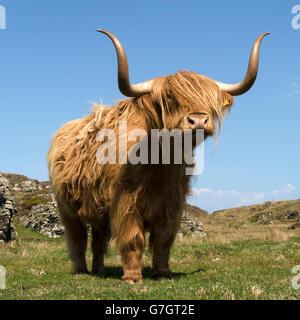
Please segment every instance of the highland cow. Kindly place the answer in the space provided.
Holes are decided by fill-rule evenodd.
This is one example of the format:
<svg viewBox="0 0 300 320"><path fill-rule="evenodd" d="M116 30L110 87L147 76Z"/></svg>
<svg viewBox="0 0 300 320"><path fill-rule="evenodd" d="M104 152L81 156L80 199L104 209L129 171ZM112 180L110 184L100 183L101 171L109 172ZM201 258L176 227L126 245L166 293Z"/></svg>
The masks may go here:
<svg viewBox="0 0 300 320"><path fill-rule="evenodd" d="M225 84L193 72L182 71L134 85L130 84L127 59L124 49L116 37L108 31L96 30L106 34L112 41L117 52L119 89L126 96L131 98L119 101L117 105L109 107L95 105L93 112L82 119L71 121L58 130L53 139L48 155L49 175L56 197L61 218L65 228L66 242L74 268L74 273L88 273L85 255L87 244L87 225L91 226L92 241L91 245L93 256L91 273L96 274L104 269L104 255L110 238L115 238L117 247L121 255L124 273L122 279L129 283L142 282L142 255L145 245L145 232L150 232L149 245L153 253L153 278L158 279L171 279L171 273L168 265L170 249L178 231L186 198L189 193L190 176L185 174L186 163L178 164L171 160L169 164L134 164L129 163L99 164L96 158L97 151L102 142L97 139L97 133L105 127L117 132L120 121L127 121L127 131L140 128L149 133L151 129L184 130L192 130L203 129L205 137L216 135L218 127L221 128L224 114L230 110L235 96L240 95L249 90L255 81L258 69L259 49L262 40L267 33L260 35L255 42L251 54L247 74L242 82L235 84ZM128 153L134 142L130 141L127 146ZM120 140L116 142L117 157Z"/></svg>

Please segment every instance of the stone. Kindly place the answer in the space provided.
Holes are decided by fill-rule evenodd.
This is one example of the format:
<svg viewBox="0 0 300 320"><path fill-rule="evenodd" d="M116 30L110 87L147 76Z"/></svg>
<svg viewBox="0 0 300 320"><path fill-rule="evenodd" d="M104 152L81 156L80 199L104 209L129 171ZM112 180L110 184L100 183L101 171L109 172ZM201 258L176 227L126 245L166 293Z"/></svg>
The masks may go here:
<svg viewBox="0 0 300 320"><path fill-rule="evenodd" d="M33 192L38 190L38 183L36 181L30 180L26 180L18 183L15 183L13 187L13 191L20 192Z"/></svg>
<svg viewBox="0 0 300 320"><path fill-rule="evenodd" d="M12 219L13 215L17 213L14 201L12 197L9 185L9 181L0 173L0 241L5 242L16 241L18 237L13 224Z"/></svg>
<svg viewBox="0 0 300 320"><path fill-rule="evenodd" d="M288 229L289 230L294 230L298 228L300 228L300 222L296 222L298 223L295 223L289 226Z"/></svg>
<svg viewBox="0 0 300 320"><path fill-rule="evenodd" d="M286 218L289 219L294 219L300 217L300 210L296 211L293 211L287 210L286 214Z"/></svg>
<svg viewBox="0 0 300 320"><path fill-rule="evenodd" d="M34 205L31 207L31 211L25 215L21 216L20 219L22 223L25 227L47 236L51 238L55 238L59 237L64 234L64 228L60 220L55 200L46 203Z"/></svg>
<svg viewBox="0 0 300 320"><path fill-rule="evenodd" d="M189 218L189 214L187 210L184 210L183 213L181 224L181 229L178 234L181 237L184 233L184 231L191 234L191 235L196 236L202 237L206 237L206 233L204 231L203 224L199 221L190 217Z"/></svg>

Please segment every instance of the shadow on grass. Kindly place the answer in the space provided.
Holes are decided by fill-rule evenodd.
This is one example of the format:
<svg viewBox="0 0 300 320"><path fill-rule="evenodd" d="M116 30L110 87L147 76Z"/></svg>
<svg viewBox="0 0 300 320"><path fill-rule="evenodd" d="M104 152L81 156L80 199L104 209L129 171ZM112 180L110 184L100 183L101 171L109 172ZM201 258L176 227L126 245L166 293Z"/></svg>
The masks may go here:
<svg viewBox="0 0 300 320"><path fill-rule="evenodd" d="M94 276L104 278L109 278L120 279L123 274L123 269L122 267L118 267L106 266L104 272L101 274L94 275ZM172 276L174 280L175 279L183 277L201 272L205 272L206 270L202 268L186 273L178 272L172 272ZM153 279L152 276L152 271L151 267L144 267L142 271L143 279Z"/></svg>

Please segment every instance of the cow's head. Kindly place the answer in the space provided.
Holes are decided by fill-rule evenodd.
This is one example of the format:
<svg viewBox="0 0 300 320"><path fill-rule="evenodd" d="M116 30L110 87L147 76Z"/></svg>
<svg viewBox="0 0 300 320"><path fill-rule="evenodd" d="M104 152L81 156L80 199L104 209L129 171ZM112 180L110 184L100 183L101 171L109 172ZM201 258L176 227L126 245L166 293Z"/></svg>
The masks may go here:
<svg viewBox="0 0 300 320"><path fill-rule="evenodd" d="M142 83L131 85L129 79L128 62L124 48L116 37L110 32L98 29L97 31L104 33L112 40L116 50L118 61L118 77L119 89L125 96L130 97L142 98L150 95L155 104L159 104L162 114L163 126L170 130L177 128L182 130L187 129L204 129L205 137L216 134L217 123L222 126L222 117L226 111L230 110L234 100L233 96L241 95L248 91L254 83L258 72L259 56L259 51L262 39L270 33L264 33L259 36L254 43L250 57L247 73L242 82L235 84L228 84L220 82L194 72L186 71L181 71L171 75L152 79Z"/></svg>

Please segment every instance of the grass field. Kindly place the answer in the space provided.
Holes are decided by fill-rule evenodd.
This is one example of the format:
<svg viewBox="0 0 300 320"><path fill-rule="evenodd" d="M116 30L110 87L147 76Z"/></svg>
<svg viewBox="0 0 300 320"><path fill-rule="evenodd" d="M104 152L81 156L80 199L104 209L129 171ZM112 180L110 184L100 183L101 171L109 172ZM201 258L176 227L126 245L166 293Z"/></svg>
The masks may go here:
<svg viewBox="0 0 300 320"><path fill-rule="evenodd" d="M106 271L104 277L71 274L71 263L66 252L63 238L51 239L26 229L16 222L15 224L20 239L18 244L0 244L0 264L7 269L6 290L0 290L0 299L72 299L79 300L92 299L96 300L115 299L300 299L300 290L292 289L292 280L295 275L291 272L292 267L300 264L300 237L295 236L283 238L269 237L258 239L229 239L229 237L201 239L186 237L177 240L171 255L170 263L174 279L169 281L155 282L151 277L151 257L147 248L143 258L144 267L143 272L144 280L142 284L130 285L120 281L122 271L120 257L112 243L106 259ZM88 249L88 263L91 264L91 253Z"/></svg>

